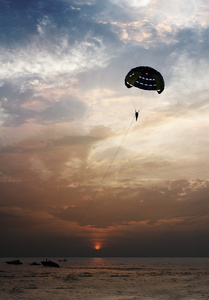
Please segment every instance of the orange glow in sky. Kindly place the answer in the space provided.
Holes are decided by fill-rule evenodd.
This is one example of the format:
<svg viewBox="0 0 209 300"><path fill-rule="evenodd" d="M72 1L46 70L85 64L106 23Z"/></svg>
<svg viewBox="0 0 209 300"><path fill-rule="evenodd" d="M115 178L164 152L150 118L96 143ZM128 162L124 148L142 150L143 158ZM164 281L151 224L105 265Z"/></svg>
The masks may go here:
<svg viewBox="0 0 209 300"><path fill-rule="evenodd" d="M99 244L95 244L94 249L96 250L100 250L101 249L101 245Z"/></svg>

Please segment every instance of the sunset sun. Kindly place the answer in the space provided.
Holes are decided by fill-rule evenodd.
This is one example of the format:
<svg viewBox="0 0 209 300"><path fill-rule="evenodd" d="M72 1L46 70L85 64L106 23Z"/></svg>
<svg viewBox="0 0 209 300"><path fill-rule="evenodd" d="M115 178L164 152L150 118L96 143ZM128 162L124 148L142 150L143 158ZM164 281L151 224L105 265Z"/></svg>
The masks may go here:
<svg viewBox="0 0 209 300"><path fill-rule="evenodd" d="M101 245L99 244L95 244L94 247L95 250L100 250L101 249Z"/></svg>

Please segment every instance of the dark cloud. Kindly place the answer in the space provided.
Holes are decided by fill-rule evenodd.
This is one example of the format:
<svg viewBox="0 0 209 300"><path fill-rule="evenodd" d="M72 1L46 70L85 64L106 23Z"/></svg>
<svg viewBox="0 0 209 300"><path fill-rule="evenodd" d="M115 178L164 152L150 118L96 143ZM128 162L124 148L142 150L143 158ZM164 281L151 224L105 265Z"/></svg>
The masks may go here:
<svg viewBox="0 0 209 300"><path fill-rule="evenodd" d="M2 186L2 191L9 189L10 193L16 193L20 188L21 192L16 195L30 195L31 190L33 195L37 195L33 188L38 191L42 190L46 192L50 185L61 182L66 185L75 184L90 180L93 173L87 166L87 160L94 144L107 138L103 128L99 129L91 130L88 135L66 135L62 133L55 133L53 130L42 133L42 137L30 138L20 142L21 143L15 143L2 147L0 151L0 160L1 168L0 179ZM2 203L6 203L7 195L2 201ZM16 197L9 195L10 201ZM29 199L29 202L38 203L34 198L35 202ZM57 196L50 199L57 200ZM36 199L42 199L38 195ZM10 190L9 186L14 186Z"/></svg>
<svg viewBox="0 0 209 300"><path fill-rule="evenodd" d="M12 0L7 2L0 2L1 10L0 14L1 18L0 25L3 30L1 32L1 44L17 44L31 40L31 35L34 36L39 34L43 34L43 38L46 39L50 36L53 42L53 36L60 35L67 35L71 43L77 41L77 42L82 41L85 36L90 33L93 35L100 36L108 40L114 40L118 38L110 29L110 24L98 23L95 19L99 12L103 11L108 6L99 2L95 2L95 5L76 4L76 1L59 1L55 0L41 1L16 1Z"/></svg>
<svg viewBox="0 0 209 300"><path fill-rule="evenodd" d="M87 247L87 252L91 255L89 241L89 235L99 229L98 233L105 246L100 255L141 256L192 256L205 255L207 252L203 246L205 242L205 238L208 233L208 203L207 199L209 183L197 180L192 183L179 180L175 182L166 183L166 187L159 189L159 187L149 189L142 188L125 190L120 188L110 190L108 194L105 190L99 192L99 200L94 201L87 211L92 190L86 187L75 188L41 185L39 195L31 185L27 192L26 186L19 187L13 195L6 195L11 201L1 207L1 236L7 237L7 241L1 249L1 254L5 253L7 247L11 247L15 240L8 237L13 232L19 241L31 241L30 235L36 240L42 241L42 251L49 253L51 243L55 237L59 247L54 247L53 255L60 255L59 248L63 251L69 251L66 242L70 239L71 254L77 256L80 246ZM72 226L73 222L78 222L81 227L77 234L72 236L68 233L74 230ZM14 190L14 183L10 183L12 188L1 189L3 197L6 191ZM15 202L17 194L21 195L22 201L18 200L18 207ZM26 253L17 247L15 250L23 255ZM32 247L27 247L27 253L33 253ZM48 237L45 241L41 238L44 234ZM122 200L129 195L130 199ZM57 198L61 206L57 206ZM27 231L23 229L27 223ZM10 227L6 225L9 220ZM41 251L37 246L37 252ZM67 207L62 208L61 204ZM83 200L88 196L88 200ZM69 224L66 228L64 224Z"/></svg>
<svg viewBox="0 0 209 300"><path fill-rule="evenodd" d="M12 0L0 2L1 10L0 14L1 18L0 25L3 30L1 32L1 41L7 44L19 43L27 40L31 34L37 34L37 25L41 19L48 15L55 20L56 20L55 16L59 17L60 13L64 17L66 11L68 7L63 1L23 1L19 1Z"/></svg>
<svg viewBox="0 0 209 300"><path fill-rule="evenodd" d="M64 220L71 220L79 223L82 212L86 210L91 200L93 202L82 222L82 226L91 225L98 228L107 228L111 226L118 225L128 224L132 222L148 222L148 224L155 226L163 219L166 223L176 219L177 223L183 227L188 224L196 226L196 218L207 217L208 206L207 197L209 186L207 181L203 186L199 185L198 180L192 184L185 180L180 180L167 183L167 187L155 188L121 188L103 189L97 193L94 200L93 191L84 186L70 190L69 206L63 202L63 208L55 209L53 215ZM80 201L76 201L73 199L80 199ZM81 194L79 189L83 191ZM90 199L87 202L86 198Z"/></svg>

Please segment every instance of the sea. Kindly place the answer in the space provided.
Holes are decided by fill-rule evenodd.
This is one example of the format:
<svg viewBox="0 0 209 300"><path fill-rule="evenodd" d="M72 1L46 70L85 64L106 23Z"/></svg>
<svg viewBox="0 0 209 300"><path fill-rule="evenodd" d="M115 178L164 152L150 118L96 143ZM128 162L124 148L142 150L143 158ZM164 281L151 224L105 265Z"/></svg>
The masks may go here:
<svg viewBox="0 0 209 300"><path fill-rule="evenodd" d="M161 300L166 299L186 299L190 300L195 299L209 299L209 258L98 258L66 258L67 261L62 261L58 258L51 258L49 259L59 264L61 268L46 267L39 265L30 265L30 263L35 262L39 263L47 258L31 258L20 258L22 265L10 265L5 262L12 258L0 258L0 300L18 299L53 300L72 300L76 299L89 300L99 299L106 300L122 300L157 299Z"/></svg>

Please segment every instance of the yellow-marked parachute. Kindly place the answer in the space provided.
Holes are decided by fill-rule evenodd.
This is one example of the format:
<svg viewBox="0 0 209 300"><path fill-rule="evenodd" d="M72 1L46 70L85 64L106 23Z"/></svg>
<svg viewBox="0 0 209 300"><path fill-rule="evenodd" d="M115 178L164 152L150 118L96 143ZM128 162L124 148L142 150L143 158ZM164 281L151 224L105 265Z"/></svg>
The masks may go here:
<svg viewBox="0 0 209 300"><path fill-rule="evenodd" d="M134 68L129 71L125 78L125 85L129 88L134 87L132 86L145 90L156 90L159 94L163 92L164 88L164 80L161 74L156 70L150 67L146 66L141 66Z"/></svg>

